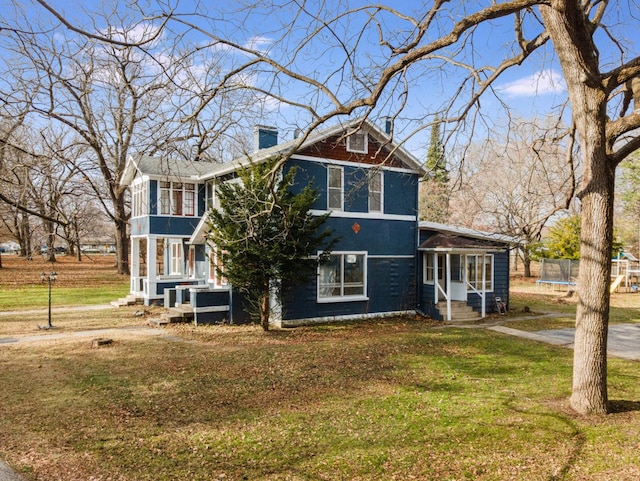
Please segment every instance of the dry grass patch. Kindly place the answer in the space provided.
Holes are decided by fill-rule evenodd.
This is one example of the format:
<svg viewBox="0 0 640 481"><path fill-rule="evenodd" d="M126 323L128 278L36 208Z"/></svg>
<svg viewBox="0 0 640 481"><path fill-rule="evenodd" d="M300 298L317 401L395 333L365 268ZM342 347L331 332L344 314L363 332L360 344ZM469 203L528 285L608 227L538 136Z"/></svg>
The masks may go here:
<svg viewBox="0 0 640 481"><path fill-rule="evenodd" d="M87 342L0 348L0 365L7 388L0 394L2 444L0 454L30 479L160 480L435 479L528 479L632 479L634 466L639 465L640 417L632 400L640 399L639 366L635 363L612 361L612 395L629 403L624 411L607 417L583 418L574 415L562 404L570 392L570 351L480 330L440 328L412 318L389 321L318 327L263 333L259 327L174 327L167 331L183 338L122 338L111 346L93 350Z"/></svg>

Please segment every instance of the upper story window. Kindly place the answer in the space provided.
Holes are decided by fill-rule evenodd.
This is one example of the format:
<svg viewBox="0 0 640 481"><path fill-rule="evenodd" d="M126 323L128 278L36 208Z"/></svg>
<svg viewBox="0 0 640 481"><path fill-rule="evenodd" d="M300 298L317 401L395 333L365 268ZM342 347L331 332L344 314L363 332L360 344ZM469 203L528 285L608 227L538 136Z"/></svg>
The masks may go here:
<svg viewBox="0 0 640 481"><path fill-rule="evenodd" d="M343 198L344 189L343 168L338 166L328 166L328 210L343 210Z"/></svg>
<svg viewBox="0 0 640 481"><path fill-rule="evenodd" d="M382 212L383 200L383 172L378 170L370 172L368 186L368 202L369 212Z"/></svg>
<svg viewBox="0 0 640 481"><path fill-rule="evenodd" d="M143 182L132 184L132 217L136 217L143 216L148 214L148 201L147 203L148 195L148 188L147 190L148 183L143 181Z"/></svg>
<svg viewBox="0 0 640 481"><path fill-rule="evenodd" d="M195 216L196 198L196 193L195 184L191 183L180 183L176 182L160 181L159 197L160 215L191 216Z"/></svg>
<svg viewBox="0 0 640 481"><path fill-rule="evenodd" d="M368 137L366 132L360 131L355 131L349 134L346 140L346 148L348 152L361 153L368 153Z"/></svg>
<svg viewBox="0 0 640 481"><path fill-rule="evenodd" d="M219 206L216 204L217 198L215 190L216 186L214 181L209 181L206 185L206 208L209 209Z"/></svg>

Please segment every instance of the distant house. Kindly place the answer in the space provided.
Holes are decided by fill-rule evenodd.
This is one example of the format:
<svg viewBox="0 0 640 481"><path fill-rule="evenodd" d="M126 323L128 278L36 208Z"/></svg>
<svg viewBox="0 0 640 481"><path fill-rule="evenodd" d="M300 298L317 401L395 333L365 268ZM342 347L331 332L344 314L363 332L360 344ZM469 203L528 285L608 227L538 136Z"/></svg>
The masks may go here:
<svg viewBox="0 0 640 481"><path fill-rule="evenodd" d="M419 224L417 214L419 181L426 174L422 164L402 147L390 143L387 133L369 121L353 120L314 133L294 152L295 139L278 145L278 130L270 127L256 127L256 151L252 156L252 162L260 162L277 155L291 154L282 169L296 166L296 185L300 188L312 181L320 193L311 213L331 213L326 225L340 238L328 262L321 265L316 276L309 284L287 292L283 299L274 299L280 326L292 326L309 323L414 313L416 309L438 318L438 312L431 308L464 296L459 292L443 295L450 290L440 288L429 296L430 276L438 271L437 279L457 263L478 262L483 264L488 277L463 277L459 269L446 285L453 287L459 277L471 291L465 298L471 306L485 313L495 310L494 296L498 294L508 303L508 254L504 270L501 256L508 251L507 239L483 239L494 244L481 246L478 232L471 251L462 246L448 254L427 243L435 227ZM206 208L217 207L216 184L232 180L238 167L247 163L245 157L227 164L192 162L134 155L127 163L121 183L130 187L132 200L131 237L131 295L141 297L145 304L162 303L168 308L177 304L192 313L195 323L230 322L247 322L242 296L217 275L214 267L218 261L205 241L207 232ZM475 292L483 292L481 303L476 299Z"/></svg>

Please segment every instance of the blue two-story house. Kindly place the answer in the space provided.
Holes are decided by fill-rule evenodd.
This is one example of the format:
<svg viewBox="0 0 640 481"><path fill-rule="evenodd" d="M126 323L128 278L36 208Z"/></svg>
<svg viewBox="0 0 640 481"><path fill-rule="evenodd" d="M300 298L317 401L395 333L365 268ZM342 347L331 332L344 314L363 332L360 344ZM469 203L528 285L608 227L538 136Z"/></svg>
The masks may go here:
<svg viewBox="0 0 640 481"><path fill-rule="evenodd" d="M326 224L339 239L328 261L319 265L316 277L308 284L286 292L283 298L271 300L276 323L285 327L309 323L394 315L421 310L438 318L438 313L427 307L447 297L429 293L428 272L439 272L446 260L453 265L452 258L425 255L429 248L422 246L428 231L418 223L418 185L425 172L423 164L403 148L390 142L388 133L367 120L357 119L313 133L299 146L296 139L278 145L278 130L268 127L257 127L255 133L256 151L250 157L255 164L280 154L289 157L282 169L296 168L296 186L302 188L311 181L320 194L311 212L319 214L331 212ZM207 228L206 209L217 206L216 185L233 180L239 166L247 163L246 157L224 164L193 162L139 156L129 158L121 183L130 187L132 203L131 236L131 294L142 298L145 304L162 303L167 307L179 304L189 306L196 323L227 322L247 322L247 317L241 296L215 272L218 261L206 241ZM481 314L493 311L493 297L482 295ZM485 293L486 279L474 279L473 290ZM451 309L439 317L452 320ZM428 263L443 259L439 268ZM493 275L493 260L489 277Z"/></svg>

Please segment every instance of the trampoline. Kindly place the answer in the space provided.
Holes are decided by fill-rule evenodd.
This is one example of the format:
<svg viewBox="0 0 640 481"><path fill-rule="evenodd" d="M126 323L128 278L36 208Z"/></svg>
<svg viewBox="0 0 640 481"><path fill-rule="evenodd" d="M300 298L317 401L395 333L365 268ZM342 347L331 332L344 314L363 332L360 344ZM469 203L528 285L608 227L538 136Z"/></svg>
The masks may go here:
<svg viewBox="0 0 640 481"><path fill-rule="evenodd" d="M536 285L550 287L555 290L557 288L568 288L576 286L577 282L579 267L579 260L563 259L541 259L540 278L536 281Z"/></svg>

